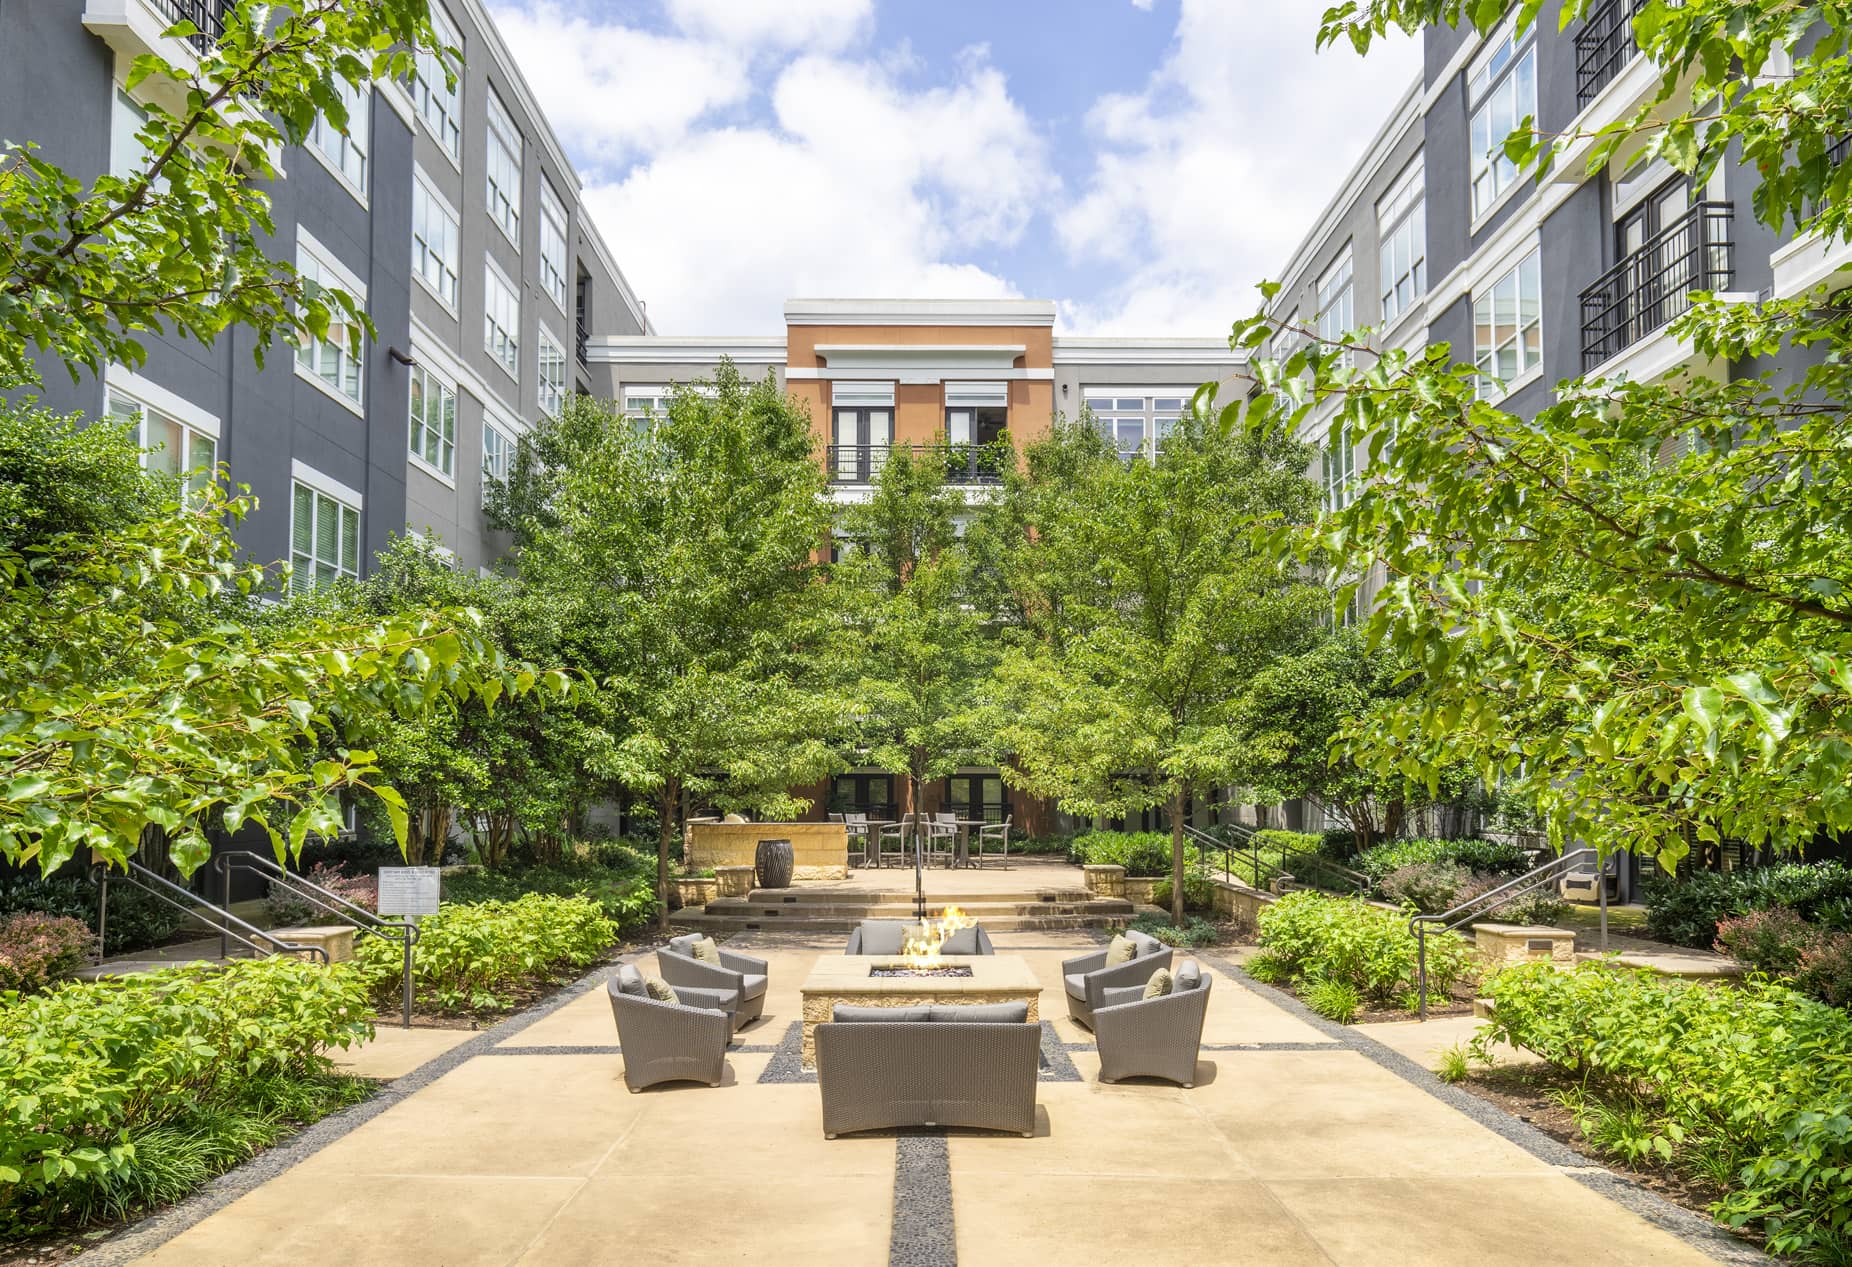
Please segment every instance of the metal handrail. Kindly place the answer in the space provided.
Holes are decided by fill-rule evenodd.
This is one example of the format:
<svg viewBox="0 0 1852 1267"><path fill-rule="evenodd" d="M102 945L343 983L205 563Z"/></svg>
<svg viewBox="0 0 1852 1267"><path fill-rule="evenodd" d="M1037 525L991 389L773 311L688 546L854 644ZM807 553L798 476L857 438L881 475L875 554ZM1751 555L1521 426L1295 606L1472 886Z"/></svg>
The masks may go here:
<svg viewBox="0 0 1852 1267"><path fill-rule="evenodd" d="M191 21L198 33L186 38L198 52L205 53L223 36L229 0L158 0L159 6L173 22Z"/></svg>
<svg viewBox="0 0 1852 1267"><path fill-rule="evenodd" d="M232 871L241 867L276 882L280 880L295 895L351 926L358 932L403 944L404 962L402 976L402 1027L410 1029L413 991L413 948L419 937L419 928L408 919L388 920L289 870L264 855L249 850L232 850L215 856L213 865L220 875L223 905L229 906Z"/></svg>
<svg viewBox="0 0 1852 1267"><path fill-rule="evenodd" d="M1242 824L1223 824L1220 828L1233 831L1241 838L1235 843L1224 841L1189 825L1184 828L1185 836L1198 846L1199 854L1206 854L1211 848L1223 851L1224 878L1230 878L1233 856L1237 851L1246 856L1251 886L1258 890L1276 880L1295 881L1305 879L1304 872L1315 872L1328 883L1335 879L1343 888L1362 894L1371 886L1368 876L1312 853L1282 854L1281 866L1262 859L1256 840L1257 831ZM1309 865L1300 867L1289 865L1300 859ZM1313 881L1315 887L1327 887Z"/></svg>
<svg viewBox="0 0 1852 1267"><path fill-rule="evenodd" d="M1418 1017L1425 1020L1427 1001L1427 979L1425 941L1431 926L1434 933L1447 933L1485 915L1515 899L1561 879L1577 863L1593 859L1597 869L1600 912L1600 936L1602 950L1607 949L1607 890L1605 865L1598 851L1590 847L1582 847L1562 855L1448 910L1437 914L1417 914L1409 920L1409 932L1417 939Z"/></svg>
<svg viewBox="0 0 1852 1267"><path fill-rule="evenodd" d="M945 461L948 481L964 484L1001 483L1007 460L996 445L971 442L946 442L938 444L830 444L826 450L826 465L830 480L835 483L873 483L888 460L897 451L906 450L918 459L937 456Z"/></svg>
<svg viewBox="0 0 1852 1267"><path fill-rule="evenodd" d="M1588 15L1574 42L1577 68L1577 109L1585 108L1632 58L1638 50L1633 30L1633 19L1645 6L1647 0L1609 0Z"/></svg>
<svg viewBox="0 0 1852 1267"><path fill-rule="evenodd" d="M229 940L235 940L257 954L282 953L318 956L324 964L330 962L325 948L288 942L259 929L219 906L132 860L127 860L120 880L126 882L185 914L211 922L214 917L221 935L221 958L229 958ZM99 867L98 947L100 955L105 954L107 926L107 901L110 873L107 867ZM230 931L233 925L244 932ZM184 902L175 900L177 894Z"/></svg>
<svg viewBox="0 0 1852 1267"><path fill-rule="evenodd" d="M1728 290L1734 279L1732 227L1735 209L1730 201L1702 201L1620 260L1580 292L1584 370L1592 370L1689 309L1691 292Z"/></svg>

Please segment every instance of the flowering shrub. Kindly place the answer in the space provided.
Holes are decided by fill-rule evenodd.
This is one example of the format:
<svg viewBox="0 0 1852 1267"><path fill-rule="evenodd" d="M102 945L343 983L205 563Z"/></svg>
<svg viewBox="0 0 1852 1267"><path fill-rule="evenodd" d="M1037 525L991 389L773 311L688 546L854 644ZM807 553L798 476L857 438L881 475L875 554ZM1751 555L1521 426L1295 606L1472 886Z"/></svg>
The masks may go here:
<svg viewBox="0 0 1852 1267"><path fill-rule="evenodd" d="M529 894L512 901L443 905L438 914L421 920L414 958L414 992L420 1006L451 1013L506 1010L524 992L565 978L601 960L617 940L617 929L592 898ZM368 936L357 941L355 954L376 994L385 1000L398 997L403 976L402 951L398 943Z"/></svg>
<svg viewBox="0 0 1852 1267"><path fill-rule="evenodd" d="M1341 898L1303 890L1289 893L1259 912L1260 976L1293 981L1312 998L1311 987L1326 981L1348 985L1363 1001L1378 1005L1405 1006L1416 985L1417 945L1405 915L1350 898ZM1450 933L1427 938L1427 963L1430 991L1445 996L1471 965L1471 950L1465 940Z"/></svg>
<svg viewBox="0 0 1852 1267"><path fill-rule="evenodd" d="M1785 907L1773 907L1722 921L1717 925L1716 948L1752 970L1779 975L1792 975L1799 969L1803 953L1819 940L1820 932L1801 918L1797 912Z"/></svg>
<svg viewBox="0 0 1852 1267"><path fill-rule="evenodd" d="M69 975L86 961L94 939L88 927L78 919L28 912L0 918L0 992L34 993Z"/></svg>
<svg viewBox="0 0 1852 1267"><path fill-rule="evenodd" d="M308 881L367 911L377 912L377 875L350 876L331 864L317 863L303 877ZM272 881L265 906L273 927L286 927L310 922L327 913L308 902L297 892L286 885Z"/></svg>
<svg viewBox="0 0 1852 1267"><path fill-rule="evenodd" d="M1416 863L1452 863L1467 870L1502 877L1517 876L1529 868L1527 856L1516 844L1480 839L1447 840L1424 838L1411 838L1383 843L1363 850L1350 865L1378 885L1392 872Z"/></svg>

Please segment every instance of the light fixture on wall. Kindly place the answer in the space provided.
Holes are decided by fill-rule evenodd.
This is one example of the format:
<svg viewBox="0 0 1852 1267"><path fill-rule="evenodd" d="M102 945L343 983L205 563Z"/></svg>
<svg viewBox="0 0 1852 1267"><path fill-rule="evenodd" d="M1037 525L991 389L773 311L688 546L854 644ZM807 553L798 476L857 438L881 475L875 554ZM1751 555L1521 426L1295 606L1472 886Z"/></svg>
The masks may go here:
<svg viewBox="0 0 1852 1267"><path fill-rule="evenodd" d="M1068 396L1068 384L1064 382L1061 386L1061 393L1064 398Z"/></svg>
<svg viewBox="0 0 1852 1267"><path fill-rule="evenodd" d="M418 360L395 346L389 346L388 350L389 356L392 360L409 367L414 367L418 365Z"/></svg>

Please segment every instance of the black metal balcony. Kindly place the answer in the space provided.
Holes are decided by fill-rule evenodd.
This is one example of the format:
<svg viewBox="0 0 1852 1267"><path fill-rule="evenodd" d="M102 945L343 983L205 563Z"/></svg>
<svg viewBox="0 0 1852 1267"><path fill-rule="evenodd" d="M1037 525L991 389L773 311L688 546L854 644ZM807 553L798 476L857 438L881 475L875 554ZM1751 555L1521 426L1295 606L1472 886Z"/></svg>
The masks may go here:
<svg viewBox="0 0 1852 1267"><path fill-rule="evenodd" d="M191 21L197 29L197 34L187 38L197 51L204 53L213 47L223 35L226 15L233 0L156 0L157 5L173 23Z"/></svg>
<svg viewBox="0 0 1852 1267"><path fill-rule="evenodd" d="M892 454L905 449L917 460L939 459L944 462L945 478L948 483L962 485L1000 483L1009 460L1007 447L999 445L957 444L923 445L882 444L878 445L830 445L827 450L827 468L831 482L841 484L873 484Z"/></svg>
<svg viewBox="0 0 1852 1267"><path fill-rule="evenodd" d="M1585 374L1688 310L1692 292L1728 290L1733 282L1732 202L1701 202L1616 264L1580 294L1584 370Z"/></svg>
<svg viewBox="0 0 1852 1267"><path fill-rule="evenodd" d="M1633 31L1633 19L1645 6L1647 0L1608 0L1588 15L1575 38L1578 109L1586 107L1620 72L1638 51Z"/></svg>
<svg viewBox="0 0 1852 1267"><path fill-rule="evenodd" d="M575 348L577 359L581 365L587 364L587 352L589 337L589 330L585 321L581 316L576 323Z"/></svg>

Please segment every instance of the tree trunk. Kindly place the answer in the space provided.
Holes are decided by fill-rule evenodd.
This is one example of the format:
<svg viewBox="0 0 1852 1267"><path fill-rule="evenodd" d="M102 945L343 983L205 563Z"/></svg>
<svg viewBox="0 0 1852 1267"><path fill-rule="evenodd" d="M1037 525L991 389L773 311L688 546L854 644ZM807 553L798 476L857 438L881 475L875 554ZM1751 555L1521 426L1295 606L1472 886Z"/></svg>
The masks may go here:
<svg viewBox="0 0 1852 1267"><path fill-rule="evenodd" d="M1171 908L1173 925L1179 928L1184 927L1184 808L1188 784L1180 782L1173 794L1171 807L1172 851L1172 883Z"/></svg>
<svg viewBox="0 0 1852 1267"><path fill-rule="evenodd" d="M665 931L669 928L668 886L669 882L669 857L674 835L680 792L677 780L671 778L664 782L659 803L659 831L657 868L658 926Z"/></svg>

